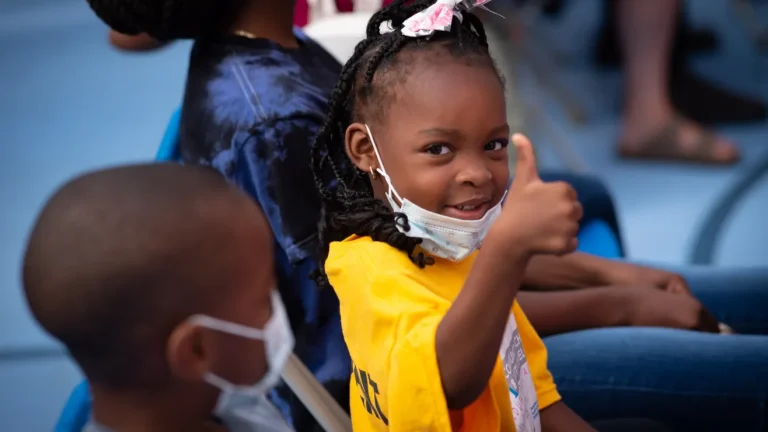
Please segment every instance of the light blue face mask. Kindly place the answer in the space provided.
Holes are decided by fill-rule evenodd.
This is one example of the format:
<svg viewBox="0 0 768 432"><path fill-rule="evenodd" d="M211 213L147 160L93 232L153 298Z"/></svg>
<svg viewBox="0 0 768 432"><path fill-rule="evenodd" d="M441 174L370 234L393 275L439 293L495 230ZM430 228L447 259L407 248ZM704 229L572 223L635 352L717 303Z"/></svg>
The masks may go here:
<svg viewBox="0 0 768 432"><path fill-rule="evenodd" d="M266 395L262 395L255 398L250 398L241 406L230 409L225 413L218 416L226 428L227 432L294 432L294 429L289 425L280 412L268 399ZM92 421L84 428L82 432L119 432L112 429Z"/></svg>
<svg viewBox="0 0 768 432"><path fill-rule="evenodd" d="M427 252L435 256L453 261L461 261L478 249L481 245L490 228L501 213L502 203L506 195L480 219L474 220L466 220L453 218L429 211L420 207L407 199L402 198L396 191L391 180L386 171L369 127L365 126L380 167L375 170L386 180L388 187L387 198L394 212L401 213L408 218L409 231L398 224L398 230L410 237L422 239L421 247Z"/></svg>
<svg viewBox="0 0 768 432"><path fill-rule="evenodd" d="M228 432L293 432L293 428L287 422L281 413L267 398L267 393L279 383L281 373L294 347L294 339L283 303L277 291L273 290L271 294L272 314L262 330L204 315L194 315L187 320L190 324L253 340L260 340L264 342L268 368L267 372L263 378L253 385L236 385L213 373L207 373L204 377L205 381L221 391L213 414L224 423ZM116 432L94 421L87 426L84 432Z"/></svg>
<svg viewBox="0 0 768 432"><path fill-rule="evenodd" d="M282 370L294 347L294 339L283 303L277 291L273 290L271 295L272 307L272 315L263 329L256 329L202 315L191 317L189 322L199 326L253 340L262 340L264 343L268 367L266 375L258 382L252 385L236 385L213 373L207 373L204 378L206 382L221 390L214 413L224 424L229 432L294 432L276 407L267 398L267 393L279 383Z"/></svg>

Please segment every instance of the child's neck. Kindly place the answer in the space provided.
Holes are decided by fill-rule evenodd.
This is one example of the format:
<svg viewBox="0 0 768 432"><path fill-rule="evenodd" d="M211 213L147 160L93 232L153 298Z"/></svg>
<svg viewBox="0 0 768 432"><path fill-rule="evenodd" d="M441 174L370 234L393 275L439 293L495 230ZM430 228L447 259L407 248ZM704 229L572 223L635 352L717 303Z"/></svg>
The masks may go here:
<svg viewBox="0 0 768 432"><path fill-rule="evenodd" d="M230 29L231 32L245 32L256 37L268 39L286 48L295 48L299 46L293 32L294 7L296 3L292 0L253 0L246 3Z"/></svg>
<svg viewBox="0 0 768 432"><path fill-rule="evenodd" d="M121 392L93 388L93 421L116 432L165 432L173 430L195 432L211 432L221 430L219 426L212 424L210 412L211 408L210 404L200 404L200 406L190 406L184 402L190 398L188 396L159 392L143 392L139 393ZM197 416L193 413L204 413Z"/></svg>

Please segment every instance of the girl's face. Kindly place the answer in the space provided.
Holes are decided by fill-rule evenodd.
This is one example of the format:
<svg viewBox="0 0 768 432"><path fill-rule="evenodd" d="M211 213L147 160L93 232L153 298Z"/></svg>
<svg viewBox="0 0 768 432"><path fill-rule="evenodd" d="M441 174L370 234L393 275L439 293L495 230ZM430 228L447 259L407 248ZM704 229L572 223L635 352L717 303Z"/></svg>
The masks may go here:
<svg viewBox="0 0 768 432"><path fill-rule="evenodd" d="M507 149L510 133L506 118L504 91L495 72L485 65L472 66L455 61L446 53L444 57L428 56L435 61L418 60L405 79L397 83L398 87L379 121L371 120L368 124L382 159L384 169L390 176L394 187L400 196L427 210L455 218L472 220L482 218L486 212L501 200L508 184L509 174ZM347 153L358 168L366 172L380 168L364 125L356 122L348 128L346 136ZM382 176L371 180L375 197L386 202L387 183Z"/></svg>

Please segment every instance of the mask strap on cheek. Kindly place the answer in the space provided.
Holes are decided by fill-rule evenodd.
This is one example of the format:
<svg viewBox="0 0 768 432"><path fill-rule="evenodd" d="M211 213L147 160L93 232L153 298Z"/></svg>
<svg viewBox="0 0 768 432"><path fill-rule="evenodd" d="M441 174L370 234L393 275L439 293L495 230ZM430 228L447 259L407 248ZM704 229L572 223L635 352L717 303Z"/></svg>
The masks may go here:
<svg viewBox="0 0 768 432"><path fill-rule="evenodd" d="M208 372L203 376L203 380L209 384L217 388L222 391L229 392L233 391L237 386L213 373Z"/></svg>
<svg viewBox="0 0 768 432"><path fill-rule="evenodd" d="M508 193L508 189L506 190L505 190L503 195L499 202L499 204L503 206L505 202Z"/></svg>
<svg viewBox="0 0 768 432"><path fill-rule="evenodd" d="M239 324L217 319L206 315L196 315L187 320L191 324L196 325L217 331L254 340L265 340L265 333L263 330L253 328Z"/></svg>
<svg viewBox="0 0 768 432"><path fill-rule="evenodd" d="M391 180L384 167L384 165L379 152L376 144L374 140L370 129L367 123L365 126L379 164L379 168L375 169L385 180L388 186L387 197L391 199L394 194L402 207L403 200L402 199L395 189Z"/></svg>

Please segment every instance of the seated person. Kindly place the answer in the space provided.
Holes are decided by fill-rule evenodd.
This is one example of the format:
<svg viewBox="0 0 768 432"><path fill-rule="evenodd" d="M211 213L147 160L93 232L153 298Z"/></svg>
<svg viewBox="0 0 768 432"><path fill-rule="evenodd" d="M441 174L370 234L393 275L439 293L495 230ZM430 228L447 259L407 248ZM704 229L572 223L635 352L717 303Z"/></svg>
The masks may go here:
<svg viewBox="0 0 768 432"><path fill-rule="evenodd" d="M695 430L701 432L729 430L763 432L768 404L768 317L768 272L765 268L745 269L695 268L684 270L683 277L673 272L632 266L623 263L591 258L576 264L577 258L590 258L584 254L567 258L532 260L526 275L528 285L516 297L537 331L543 337L549 353L549 366L563 398L575 411L588 420L617 416L642 416L662 422L675 430ZM736 331L736 336L720 334L729 327Z"/></svg>
<svg viewBox="0 0 768 432"><path fill-rule="evenodd" d="M158 164L126 166L87 173L66 183L48 200L34 225L24 256L23 283L29 307L41 326L64 345L88 379L93 397L93 418L86 432L246 431L259 430L290 431L290 426L264 396L278 381L283 366L293 348L293 339L282 302L276 289L271 233L265 218L249 197L230 186L218 172L208 168Z"/></svg>
<svg viewBox="0 0 768 432"><path fill-rule="evenodd" d="M448 7L441 15L451 17L435 29L432 18L408 26L406 19L421 11L438 16L441 3L399 0L372 17L367 36L345 66L330 103L330 112L313 148L313 168L325 207L320 232L323 249L319 282L331 285L339 297L344 338L354 364L351 385L351 411L354 430L579 431L595 430L563 404L547 366L546 349L515 300L530 256L573 252L582 211L572 188L564 183L544 183L539 179L530 143L520 135L514 137L518 153L516 176L508 191L509 172L507 153L509 132L502 82L490 55L483 27L472 13ZM381 34L379 28L388 21L394 31Z"/></svg>
<svg viewBox="0 0 768 432"><path fill-rule="evenodd" d="M212 166L257 201L263 210L275 236L278 273L283 279L280 288L296 338L296 353L343 407L348 406L348 381L352 367L342 339L337 298L332 290L319 291L308 275L316 269L317 233L320 205L310 167L310 147L324 118L330 93L340 73L341 65L321 47L293 27L293 2L284 0L206 0L197 2L144 0L136 2L89 0L94 10L114 30L129 34L145 33L161 40L194 39L181 117L179 147L185 163ZM300 403L295 403L292 412L282 403L280 407L291 416L296 430L307 430L316 422ZM279 402L293 402L290 393L285 393Z"/></svg>

